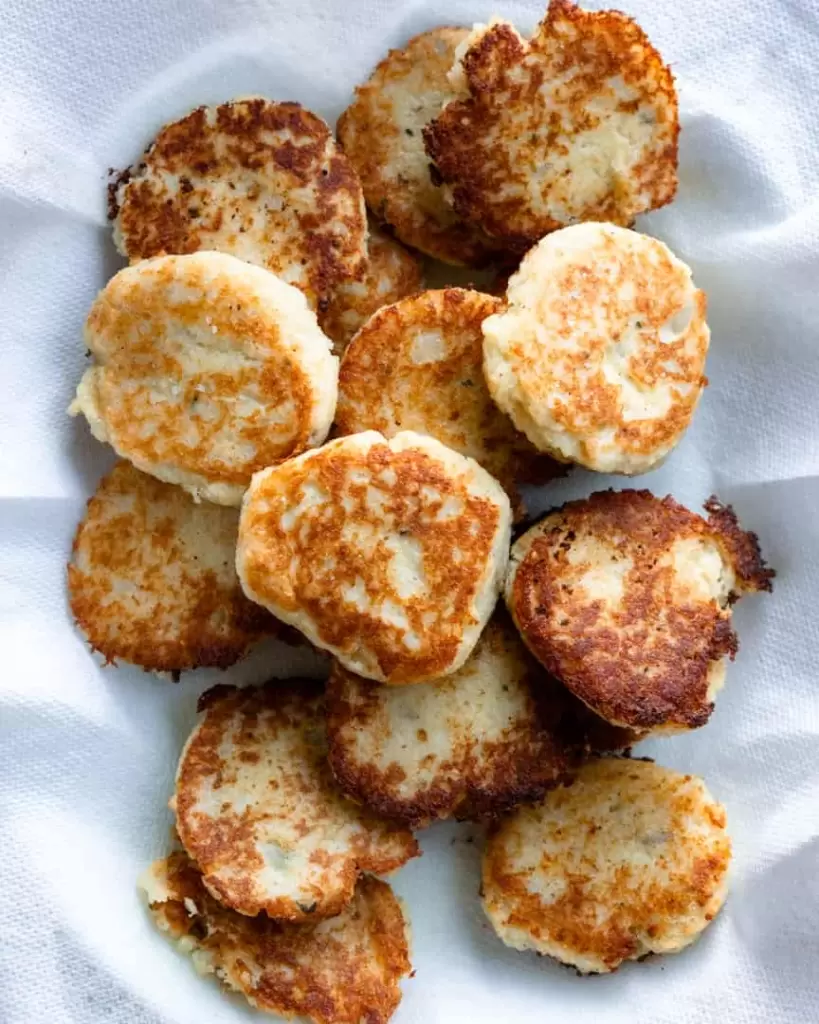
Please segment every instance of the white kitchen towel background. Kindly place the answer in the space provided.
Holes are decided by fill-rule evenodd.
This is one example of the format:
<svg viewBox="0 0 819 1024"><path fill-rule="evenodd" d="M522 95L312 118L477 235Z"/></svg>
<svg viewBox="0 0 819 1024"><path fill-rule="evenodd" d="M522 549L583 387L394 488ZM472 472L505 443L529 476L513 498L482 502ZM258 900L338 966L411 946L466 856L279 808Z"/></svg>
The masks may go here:
<svg viewBox="0 0 819 1024"><path fill-rule="evenodd" d="M6 0L0 7L0 518L0 851L0 1023L13 1024L224 1024L256 1017L238 999L223 996L155 933L135 891L135 877L168 846L170 817L166 809L177 753L192 722L196 697L215 675L188 676L177 686L128 668L102 670L72 627L66 605L64 568L76 522L110 454L64 413L86 362L80 331L89 302L121 262L112 249L105 207L106 170L131 163L159 126L199 104L251 93L298 100L333 120L386 49L441 21L467 24L501 12L529 29L542 11L537 5L500 0L313 2L274 0ZM480 835L473 826L439 825L423 835L424 855L395 878L413 919L415 968L396 1020L405 1024L526 1021L628 1024L815 1024L819 1019L819 627L819 103L819 10L812 0L695 0L678 4L631 0L627 4L674 67L682 100L681 187L675 204L640 223L688 261L709 297L711 382L689 435L663 468L640 483L697 507L712 491L734 504L779 573L774 597L747 600L735 615L743 644L710 725L694 734L647 746L664 764L700 773L727 807L736 849L732 893L725 911L699 944L680 956L627 967L613 977L581 979L545 960L504 949L484 923L477 898ZM255 680L315 666L305 656L271 645L238 668L233 678ZM614 482L579 472L537 499L542 506Z"/></svg>

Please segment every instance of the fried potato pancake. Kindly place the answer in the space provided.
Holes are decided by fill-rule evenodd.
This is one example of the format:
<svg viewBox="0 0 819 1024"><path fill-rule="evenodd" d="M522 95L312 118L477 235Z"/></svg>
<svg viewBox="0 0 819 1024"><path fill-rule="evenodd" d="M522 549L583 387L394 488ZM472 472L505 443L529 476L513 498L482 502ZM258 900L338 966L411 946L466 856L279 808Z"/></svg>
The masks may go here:
<svg viewBox="0 0 819 1024"><path fill-rule="evenodd" d="M512 25L500 20L477 26L458 50L449 79L457 94L423 130L426 148L446 186L455 211L507 247L523 251L550 231L580 221L608 221L628 226L637 215L671 202L677 189L678 106L673 76L640 27L619 11L584 11L569 0L551 0L545 17L530 40L523 39Z"/></svg>
<svg viewBox="0 0 819 1024"><path fill-rule="evenodd" d="M526 256L508 286L506 307L483 322L485 375L491 396L537 448L565 461L578 463L595 471L636 475L661 464L685 433L707 382L704 372L710 334L705 318L706 296L694 286L689 268L656 239L608 224L585 224L561 230L540 241Z"/></svg>
<svg viewBox="0 0 819 1024"><path fill-rule="evenodd" d="M337 789L327 763L322 685L306 680L274 680L260 688L215 687L202 698L203 716L186 744L179 763L172 805L182 846L202 870L204 887L223 904L249 917L263 912L279 920L300 921L337 915L352 899L359 874L392 872L420 852L411 832L347 801Z"/></svg>
<svg viewBox="0 0 819 1024"><path fill-rule="evenodd" d="M333 440L317 450L255 475L242 506L236 565L245 593L359 675L395 685L422 682L456 671L468 657L493 609L506 566L511 527L511 504L501 487L482 467L431 438L405 430L389 440L372 430Z"/></svg>
<svg viewBox="0 0 819 1024"><path fill-rule="evenodd" d="M192 500L184 491L139 472L126 461L120 461L101 481L76 532L68 572L69 596L73 615L91 645L109 664L122 660L152 671L176 673L200 667L229 668L258 638L277 631L277 621L243 594L235 570L235 548L238 529L238 511Z"/></svg>
<svg viewBox="0 0 819 1024"><path fill-rule="evenodd" d="M119 251L133 261L159 255L214 250L230 254L272 271L304 292L313 307L342 283L360 278L365 269L367 230L365 208L360 183L347 158L340 152L325 121L296 103L279 103L257 96L197 109L163 128L137 164L120 175L110 188L109 214L114 222L114 240Z"/></svg>
<svg viewBox="0 0 819 1024"><path fill-rule="evenodd" d="M95 362L84 374L69 412L85 416L96 439L110 443L118 454L159 479L182 486L196 498L238 506L253 473L321 443L329 431L336 404L338 363L302 294L267 271L220 252L203 252L143 261L116 274L97 297L85 325L85 342Z"/></svg>
<svg viewBox="0 0 819 1024"><path fill-rule="evenodd" d="M225 988L242 994L254 1008L287 1018L300 1017L321 1024L386 1024L401 1001L400 980L410 973L408 928L399 902L386 882L363 876L350 903L335 918L300 924L279 923L263 915L248 919L216 902L204 886L198 869L183 852L176 852L152 865L138 883L146 895L155 924L182 952L190 955L199 974L214 974Z"/></svg>
<svg viewBox="0 0 819 1024"><path fill-rule="evenodd" d="M489 839L484 854L482 888L484 909L501 940L515 949L532 949L576 968L581 973L604 973L616 970L623 961L639 959L647 955L676 953L695 941L719 911L725 899L731 851L724 808L711 797L701 779L639 760L607 758L588 762L571 785L550 791L538 805L522 805L501 821Z"/></svg>
<svg viewBox="0 0 819 1024"><path fill-rule="evenodd" d="M756 535L741 530L733 511L713 498L706 504L707 520L691 512L669 497L660 499L647 491L598 492L549 514L514 542L505 587L505 601L527 646L542 663L597 714L614 725L645 731L673 732L704 726L713 710L715 697L724 681L727 661L734 658L739 642L731 626L731 607L742 594L771 590L773 572L765 567Z"/></svg>
<svg viewBox="0 0 819 1024"><path fill-rule="evenodd" d="M497 813L522 800L536 799L563 777L571 765L566 743L575 738L562 735L562 703L523 645L508 617L499 614L488 624L469 660L455 673L432 682L406 687L387 687L354 675L336 663L327 690L329 762L337 780L345 793L385 815L419 826L450 816L465 818Z"/></svg>

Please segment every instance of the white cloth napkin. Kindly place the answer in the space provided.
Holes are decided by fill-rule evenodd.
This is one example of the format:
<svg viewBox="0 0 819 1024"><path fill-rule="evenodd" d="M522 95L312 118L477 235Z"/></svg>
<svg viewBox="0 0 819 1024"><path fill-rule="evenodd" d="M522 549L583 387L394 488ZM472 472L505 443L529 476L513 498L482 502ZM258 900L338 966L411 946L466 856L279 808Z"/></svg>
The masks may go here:
<svg viewBox="0 0 819 1024"><path fill-rule="evenodd" d="M254 1018L238 999L224 997L154 931L135 891L135 877L168 846L170 816L166 808L178 751L193 720L196 696L217 675L186 676L178 686L131 669L102 670L73 628L66 606L64 568L76 521L110 455L64 413L85 363L80 327L93 296L119 265L105 220L106 172L132 162L160 125L197 105L253 92L302 102L333 120L385 49L440 21L468 24L498 12L530 28L543 9L531 3L502 2L213 0L6 0L0 7L0 638L0 1022L6 1024L218 1024ZM549 962L503 948L484 922L477 898L479 850L474 828L444 825L423 835L424 855L395 879L412 915L416 976L406 983L398 1024L528 1021L623 1024L811 1024L819 1020L819 619L819 116L815 84L819 58L819 13L814 0L691 0L683 4L623 0L675 68L682 100L681 188L675 204L641 222L693 266L696 282L708 292L713 341L708 370L711 382L689 435L664 468L640 482L696 508L712 492L733 503L779 573L773 598L748 599L736 612L742 647L710 725L696 733L647 746L663 764L700 773L728 809L735 850L732 893L725 911L698 945L680 956L626 967L613 977L581 979ZM273 645L234 672L241 680L291 673L301 656ZM579 472L538 499L543 506L614 482Z"/></svg>

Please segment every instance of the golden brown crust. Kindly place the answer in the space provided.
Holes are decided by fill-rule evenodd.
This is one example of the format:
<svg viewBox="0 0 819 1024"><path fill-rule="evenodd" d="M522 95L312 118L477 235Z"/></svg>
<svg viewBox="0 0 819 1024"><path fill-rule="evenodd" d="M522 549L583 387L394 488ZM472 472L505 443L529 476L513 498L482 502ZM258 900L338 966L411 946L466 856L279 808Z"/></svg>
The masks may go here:
<svg viewBox="0 0 819 1024"><path fill-rule="evenodd" d="M205 249L227 252L267 267L301 288L314 305L342 282L355 279L363 273L366 254L366 221L360 182L346 157L337 148L325 122L296 103L278 103L259 97L225 103L213 108L203 107L164 127L138 164L117 179L109 215L116 219L118 246L133 260L169 253L188 253ZM168 187L168 176L180 182L177 187Z"/></svg>
<svg viewBox="0 0 819 1024"><path fill-rule="evenodd" d="M276 619L244 596L235 573L233 555L238 527L238 511L210 505L198 505L180 489L143 474L122 460L102 479L75 534L68 572L69 600L74 617L92 647L110 664L122 659L151 671L176 673L200 667L229 668L258 638L277 631Z"/></svg>
<svg viewBox="0 0 819 1024"><path fill-rule="evenodd" d="M263 912L276 919L296 921L337 915L351 899L361 872L388 873L420 853L411 833L347 802L337 790L326 761L322 685L306 680L275 680L263 687L238 689L222 686L204 702L204 716L184 750L178 769L174 802L179 839L203 872L204 885L221 903L249 916Z"/></svg>
<svg viewBox="0 0 819 1024"><path fill-rule="evenodd" d="M246 497L241 517L237 564L245 592L286 621L298 627L313 641L362 674L396 685L433 679L455 669L466 656L492 609L497 576L505 560L509 518L509 503L498 485L479 467L428 438L406 432L388 441L373 432L336 439L318 450L255 478Z"/></svg>
<svg viewBox="0 0 819 1024"><path fill-rule="evenodd" d="M483 343L481 323L503 306L501 300L474 290L453 287L422 292L380 309L363 326L346 351L340 368L336 428L341 435L373 428L390 438L403 429L429 434L456 451L475 459L503 485L513 502L522 508L515 481L540 474L548 479L560 472L553 460L541 455L492 401L482 375Z"/></svg>
<svg viewBox="0 0 819 1024"><path fill-rule="evenodd" d="M731 852L724 808L710 797L699 778L678 774L648 762L606 758L588 763L569 787L550 791L539 806L521 808L498 824L487 842L483 865L483 891L486 910L501 938L517 948L530 948L554 956L584 973L614 971L623 961L654 953L673 953L691 943L714 917L723 904Z"/></svg>
<svg viewBox="0 0 819 1024"><path fill-rule="evenodd" d="M529 649L577 696L607 721L640 730L663 727L694 728L705 724L713 708L712 689L715 664L736 654L737 639L730 625L730 600L747 585L741 582L742 565L734 562L734 551L755 543L742 537L735 520L726 544L723 522L718 529L668 497L660 500L647 491L607 491L569 504L549 515L515 544L507 584L506 601ZM707 593L699 587L703 578L696 566L690 577L676 560L707 559ZM752 575L770 582L757 551ZM736 573L742 585L734 589L727 575Z"/></svg>
<svg viewBox="0 0 819 1024"><path fill-rule="evenodd" d="M423 279L423 270L419 258L385 233L371 225L369 230L367 267L362 280L343 284L337 288L326 302L319 304L318 316L321 329L333 340L334 354L341 355L355 334L376 310L421 290Z"/></svg>
<svg viewBox="0 0 819 1024"><path fill-rule="evenodd" d="M546 16L528 43L508 23L495 21L473 39L454 75L463 75L464 92L423 130L426 148L444 182L449 185L455 211L507 246L522 251L548 232L578 220L597 220L629 225L636 214L669 203L677 190L677 149L679 129L673 76L640 27L619 11L586 12L569 0L551 0ZM629 137L618 144L607 136L624 121L632 126ZM587 167L594 171L585 190L578 184ZM615 146L617 153L607 154L606 145Z"/></svg>
<svg viewBox="0 0 819 1024"><path fill-rule="evenodd" d="M379 220L391 226L400 240L444 262L480 265L489 260L496 245L453 213L439 187L432 181L421 135L422 126L439 111L442 103L452 95L446 78L458 44L468 35L465 28L439 27L413 37L402 49L394 49L378 64L368 81L356 88L354 101L341 116L336 127L339 141L359 174L368 206Z"/></svg>
<svg viewBox="0 0 819 1024"><path fill-rule="evenodd" d="M708 515L708 524L711 529L721 540L730 556L737 579L736 597L743 593L756 592L771 592L776 572L767 566L761 553L758 536L754 533L742 529L732 506L723 504L717 497L712 495L704 504L704 508Z"/></svg>
<svg viewBox="0 0 819 1024"><path fill-rule="evenodd" d="M155 886L166 891L152 893L153 884L147 883L152 913L159 927L177 941L197 950L198 965L214 971L225 986L241 992L255 1008L287 1017L305 1018L320 1024L386 1024L401 1001L400 980L410 973L407 928L399 902L387 884L369 876L359 880L353 899L328 928L322 925L278 923L265 916L246 918L220 905L208 892L195 865L183 852L177 852L151 868Z"/></svg>
<svg viewBox="0 0 819 1024"><path fill-rule="evenodd" d="M568 720L565 699L521 644L505 614L499 614L488 625L469 661L456 673L429 683L397 691L363 679L335 663L327 689L328 756L331 768L343 792L379 813L417 827L451 816L466 820L499 813L524 800L536 799L566 776L575 755L576 730Z"/></svg>

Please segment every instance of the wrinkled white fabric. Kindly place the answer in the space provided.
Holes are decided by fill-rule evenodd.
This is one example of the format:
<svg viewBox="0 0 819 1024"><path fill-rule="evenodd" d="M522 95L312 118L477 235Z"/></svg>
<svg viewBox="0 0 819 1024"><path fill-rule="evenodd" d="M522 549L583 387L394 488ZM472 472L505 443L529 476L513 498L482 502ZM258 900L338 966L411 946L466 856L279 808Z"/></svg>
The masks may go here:
<svg viewBox="0 0 819 1024"><path fill-rule="evenodd" d="M80 327L95 292L119 266L106 221L106 169L130 164L160 125L196 105L250 93L301 101L333 120L385 49L438 22L469 23L497 12L531 27L541 10L530 3L304 0L142 0L8 0L0 6L0 579L0 850L0 1020L5 1024L220 1024L253 1018L241 1001L221 995L154 931L135 891L136 875L169 845L169 797L176 756L193 719L196 696L217 674L188 675L178 686L131 669L102 670L73 628L66 606L64 568L76 521L110 455L64 413L85 363ZM819 11L814 0L690 0L685 4L623 0L675 68L682 100L681 189L675 204L641 222L686 260L709 297L711 381L689 435L663 468L639 482L696 507L712 492L733 503L779 573L774 597L748 599L735 613L742 645L711 723L695 734L647 746L664 764L699 773L727 807L735 846L732 895L717 923L697 946L678 957L625 967L616 976L590 980L501 946L482 917L477 896L479 845L470 826L433 827L423 838L425 854L395 878L412 916L416 970L396 1019L404 1024L570 1020L578 1024L810 1024L819 1020L819 697L816 668L819 637L819 123L814 82L819 60ZM274 645L231 673L240 680L287 674L312 662ZM579 473L537 497L541 508L614 482Z"/></svg>

